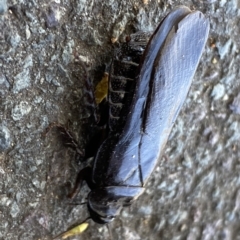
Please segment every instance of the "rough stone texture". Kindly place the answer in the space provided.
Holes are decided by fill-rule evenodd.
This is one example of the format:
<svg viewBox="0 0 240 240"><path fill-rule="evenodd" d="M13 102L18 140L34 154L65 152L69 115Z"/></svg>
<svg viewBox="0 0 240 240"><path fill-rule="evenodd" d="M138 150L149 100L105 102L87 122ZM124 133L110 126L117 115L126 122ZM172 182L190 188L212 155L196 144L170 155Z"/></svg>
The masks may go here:
<svg viewBox="0 0 240 240"><path fill-rule="evenodd" d="M0 13L1 15L5 13L6 12L8 7L7 6L7 0L0 0Z"/></svg>
<svg viewBox="0 0 240 240"><path fill-rule="evenodd" d="M156 1L96 0L65 0L61 1L33 0L8 0L9 11L5 11L6 1L0 1L0 29L0 123L6 131L1 130L1 135L7 140L4 144L4 153L0 153L0 239L10 240L15 239L27 240L50 239L88 217L86 205L70 205L67 196L80 167L75 159L73 151L63 146L58 133L53 128L47 135L43 134L50 123L57 122L67 125L74 132L80 143L84 145L83 128L84 117L88 115L85 111L82 95L86 75L79 63L74 63L77 57L85 62L91 69L89 73L95 84L99 81L104 70L104 66L109 64L113 51L110 39L124 39L126 35L139 30L153 30L164 15L177 5L185 5L203 12L210 18L211 26L210 36L188 97L172 132L161 161L147 184L145 193L129 208L124 209L119 217L111 225L113 239L189 239L227 239L240 239L239 219L240 203L240 161L240 130L240 120L238 102L240 87L240 59L239 55L240 43L240 2L236 0L176 1L164 0ZM90 228L80 236L70 239L110 239L107 227L90 222ZM89 190L85 185L75 202L84 202Z"/></svg>

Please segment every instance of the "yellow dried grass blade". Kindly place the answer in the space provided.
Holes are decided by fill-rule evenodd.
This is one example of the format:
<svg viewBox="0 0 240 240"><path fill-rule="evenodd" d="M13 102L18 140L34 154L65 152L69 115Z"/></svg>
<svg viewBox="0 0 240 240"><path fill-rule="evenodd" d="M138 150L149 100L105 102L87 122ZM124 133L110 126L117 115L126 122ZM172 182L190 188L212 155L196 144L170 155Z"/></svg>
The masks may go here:
<svg viewBox="0 0 240 240"><path fill-rule="evenodd" d="M79 225L61 234L54 238L55 239L59 238L64 239L68 238L69 237L77 235L83 233L87 228L89 224L87 223L83 223Z"/></svg>
<svg viewBox="0 0 240 240"><path fill-rule="evenodd" d="M109 77L108 73L105 72L104 75L101 80L97 85L95 91L95 99L97 104L100 104L103 100L103 99L107 97L108 91L108 77Z"/></svg>

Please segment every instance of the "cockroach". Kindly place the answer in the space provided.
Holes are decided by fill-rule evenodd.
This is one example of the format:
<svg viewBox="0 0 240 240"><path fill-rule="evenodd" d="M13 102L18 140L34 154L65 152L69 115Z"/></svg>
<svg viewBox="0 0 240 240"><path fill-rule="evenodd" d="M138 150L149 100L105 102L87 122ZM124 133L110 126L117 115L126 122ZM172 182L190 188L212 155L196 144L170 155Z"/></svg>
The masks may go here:
<svg viewBox="0 0 240 240"><path fill-rule="evenodd" d="M208 37L209 29L209 21L200 11L191 11L188 7L181 6L172 11L164 18L150 38L144 51L140 45L138 60L121 58L117 59L121 68L117 71L118 75L130 69L131 77L116 76L115 71L111 70L110 79L119 80L121 87L126 82L131 82L133 91L130 98L126 98L131 102L127 104L127 113L123 118L121 113L123 104L119 104L119 100L113 101L114 87L109 85L109 131L108 135L96 153L92 169L88 167L81 170L78 176L78 185L82 180L86 181L91 190L88 196L88 208L91 220L101 224L110 223L120 212L122 207L131 205L144 191L146 183L161 157L163 150L175 121L186 98L201 56ZM115 91L117 100L122 95ZM117 123L113 123L114 117Z"/></svg>

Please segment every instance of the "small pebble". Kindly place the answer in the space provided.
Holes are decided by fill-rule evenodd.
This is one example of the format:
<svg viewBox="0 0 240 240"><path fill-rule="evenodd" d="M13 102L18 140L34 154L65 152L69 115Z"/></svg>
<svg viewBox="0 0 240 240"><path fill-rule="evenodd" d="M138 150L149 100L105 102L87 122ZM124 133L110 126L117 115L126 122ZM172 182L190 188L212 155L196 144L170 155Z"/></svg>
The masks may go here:
<svg viewBox="0 0 240 240"><path fill-rule="evenodd" d="M225 89L224 85L219 83L220 84L215 85L212 91L211 96L211 98L212 96L214 100L218 100L222 98L223 97L225 93Z"/></svg>
<svg viewBox="0 0 240 240"><path fill-rule="evenodd" d="M0 152L2 152L6 150L10 147L11 143L11 137L10 132L8 128L2 125L0 125Z"/></svg>
<svg viewBox="0 0 240 240"><path fill-rule="evenodd" d="M229 107L231 109L234 114L240 114L240 92L234 99L232 103Z"/></svg>
<svg viewBox="0 0 240 240"><path fill-rule="evenodd" d="M30 112L32 108L30 104L29 106L29 103L25 101L21 101L23 102L19 102L21 103L17 105L12 109L12 117L14 121L17 121L21 119Z"/></svg>

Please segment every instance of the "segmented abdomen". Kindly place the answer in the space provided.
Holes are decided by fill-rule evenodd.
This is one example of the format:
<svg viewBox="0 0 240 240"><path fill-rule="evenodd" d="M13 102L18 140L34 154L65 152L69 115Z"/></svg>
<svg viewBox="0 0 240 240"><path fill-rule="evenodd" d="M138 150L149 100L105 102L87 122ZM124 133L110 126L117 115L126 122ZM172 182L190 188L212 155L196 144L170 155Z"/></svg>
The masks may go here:
<svg viewBox="0 0 240 240"><path fill-rule="evenodd" d="M152 33L138 32L130 36L131 38L129 41L121 45L117 50L114 57L111 68L109 82L109 91L108 95L109 107L109 128L110 132L115 132L120 130L124 125L132 100L136 85L135 77L138 71L138 67L144 50L149 39Z"/></svg>

